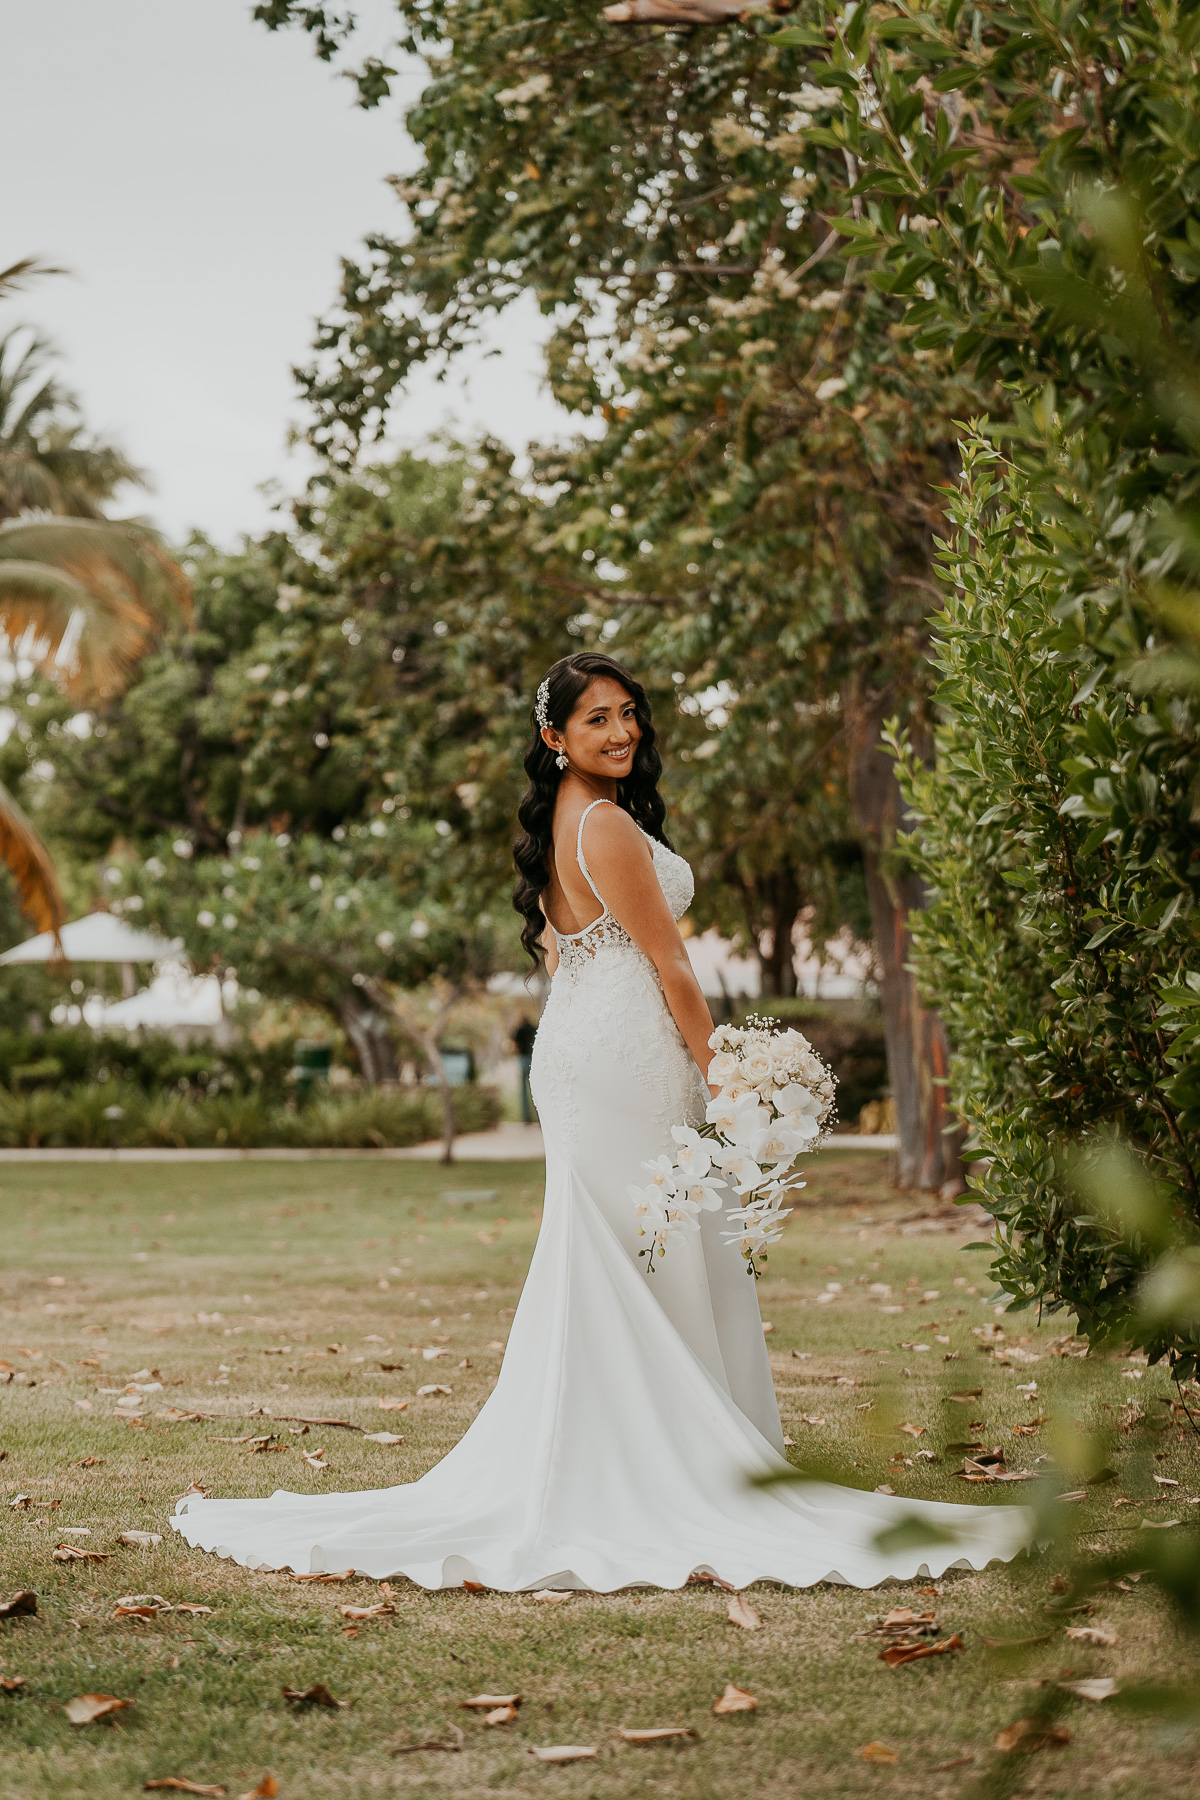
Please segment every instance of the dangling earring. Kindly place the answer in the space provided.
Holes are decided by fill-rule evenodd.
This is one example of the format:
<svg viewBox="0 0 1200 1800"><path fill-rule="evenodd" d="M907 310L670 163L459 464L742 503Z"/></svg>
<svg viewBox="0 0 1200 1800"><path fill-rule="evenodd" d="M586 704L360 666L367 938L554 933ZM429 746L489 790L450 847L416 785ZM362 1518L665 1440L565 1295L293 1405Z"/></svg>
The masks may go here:
<svg viewBox="0 0 1200 1800"><path fill-rule="evenodd" d="M568 759L565 750L560 750L555 757L556 765L560 771L565 770L568 766Z"/></svg>

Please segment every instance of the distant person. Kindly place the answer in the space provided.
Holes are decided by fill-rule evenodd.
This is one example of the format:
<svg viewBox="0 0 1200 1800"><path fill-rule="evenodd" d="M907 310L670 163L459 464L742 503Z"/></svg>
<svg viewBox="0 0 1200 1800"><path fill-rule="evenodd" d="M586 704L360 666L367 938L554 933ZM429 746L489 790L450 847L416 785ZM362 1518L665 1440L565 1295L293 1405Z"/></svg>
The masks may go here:
<svg viewBox="0 0 1200 1800"><path fill-rule="evenodd" d="M520 1097L522 1122L531 1125L534 1121L530 1084L530 1078L534 1045L538 1029L531 1020L523 1019L511 1034L518 1057L520 1072Z"/></svg>

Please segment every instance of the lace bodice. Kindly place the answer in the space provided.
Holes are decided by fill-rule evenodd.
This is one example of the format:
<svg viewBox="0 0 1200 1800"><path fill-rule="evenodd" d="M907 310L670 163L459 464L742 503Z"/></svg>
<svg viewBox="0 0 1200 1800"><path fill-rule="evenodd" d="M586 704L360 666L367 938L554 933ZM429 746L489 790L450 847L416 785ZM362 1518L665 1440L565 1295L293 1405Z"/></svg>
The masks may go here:
<svg viewBox="0 0 1200 1800"><path fill-rule="evenodd" d="M650 964L609 910L590 875L583 848L583 829L587 818L595 807L613 802L598 800L591 803L581 816L577 836L576 857L580 871L603 908L601 915L578 933L564 934L553 928L559 954L559 965L554 978L556 982L565 976L567 980L591 963L603 949L629 950ZM694 896L694 877L687 861L662 843L643 832L650 847L655 870L661 889L674 918L678 920L685 914Z"/></svg>
<svg viewBox="0 0 1200 1800"><path fill-rule="evenodd" d="M555 933L559 958L534 1048L532 1074L534 1096L546 1135L566 1150L575 1142L582 1115L604 1105L616 1116L628 1116L631 1103L666 1150L672 1123L702 1119L706 1094L699 1073L666 1003L657 969L610 912L589 872L583 844L583 830L591 805L580 819L576 850L579 868L604 910L579 933ZM662 892L676 920L683 916L693 897L695 883L688 863L665 845L646 836Z"/></svg>

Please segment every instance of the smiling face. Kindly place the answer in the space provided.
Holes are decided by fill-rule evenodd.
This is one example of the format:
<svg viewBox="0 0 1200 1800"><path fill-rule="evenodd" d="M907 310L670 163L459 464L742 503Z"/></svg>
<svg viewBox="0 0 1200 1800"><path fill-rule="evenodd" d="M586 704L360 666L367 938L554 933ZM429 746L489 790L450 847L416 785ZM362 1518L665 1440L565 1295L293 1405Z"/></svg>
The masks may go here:
<svg viewBox="0 0 1200 1800"><path fill-rule="evenodd" d="M642 735L633 698L621 684L610 677L600 676L592 680L581 695L564 727L547 729L542 738L556 751L565 749L570 769L581 775L619 781L629 776L632 771L635 752Z"/></svg>

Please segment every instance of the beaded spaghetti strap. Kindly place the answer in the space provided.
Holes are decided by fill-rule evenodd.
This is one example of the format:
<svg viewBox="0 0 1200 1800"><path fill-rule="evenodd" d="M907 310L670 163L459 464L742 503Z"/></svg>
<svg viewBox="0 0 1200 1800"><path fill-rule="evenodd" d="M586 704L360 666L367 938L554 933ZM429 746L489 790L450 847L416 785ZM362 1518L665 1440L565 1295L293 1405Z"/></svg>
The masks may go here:
<svg viewBox="0 0 1200 1800"><path fill-rule="evenodd" d="M582 842L584 824L590 812L599 805L615 803L602 798L590 803L581 816L578 827L576 856L578 866L594 895L601 903L607 913L607 905L592 879L584 856Z"/></svg>

